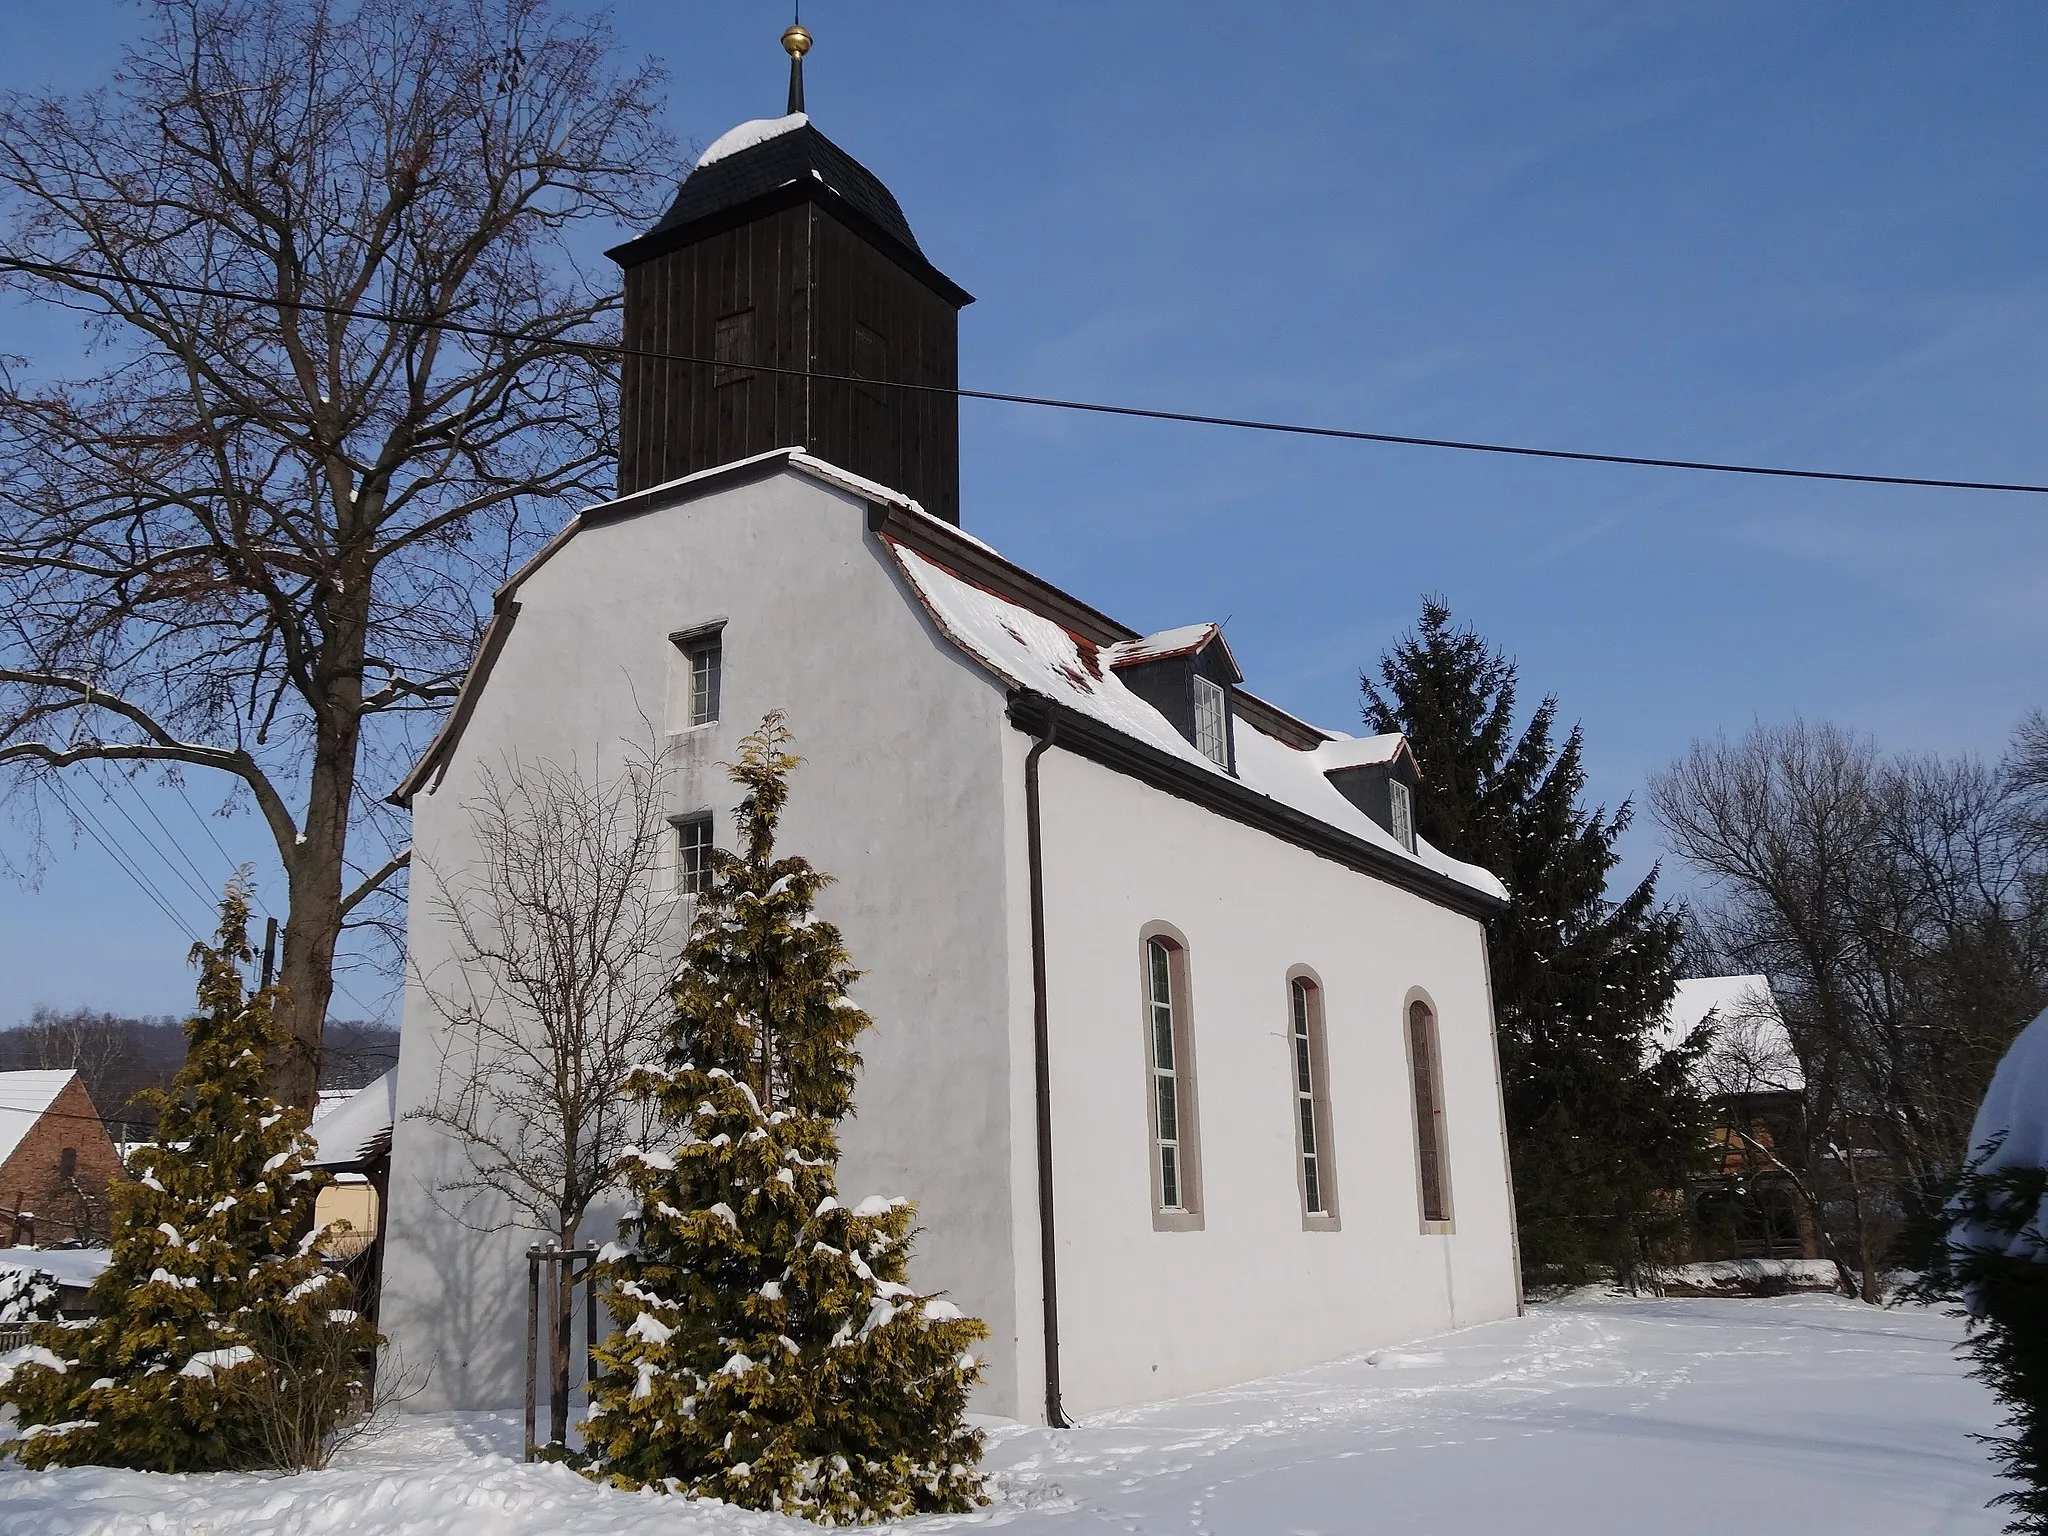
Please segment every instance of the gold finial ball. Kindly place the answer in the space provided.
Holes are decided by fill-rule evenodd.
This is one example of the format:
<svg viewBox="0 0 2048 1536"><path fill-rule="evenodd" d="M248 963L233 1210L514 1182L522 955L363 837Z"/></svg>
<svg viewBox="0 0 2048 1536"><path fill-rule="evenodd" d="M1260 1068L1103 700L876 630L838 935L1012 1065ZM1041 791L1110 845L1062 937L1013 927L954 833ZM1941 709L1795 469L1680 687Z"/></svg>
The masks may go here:
<svg viewBox="0 0 2048 1536"><path fill-rule="evenodd" d="M800 58L809 52L812 46L812 35L800 24L791 24L781 35L781 42L786 51L794 58Z"/></svg>

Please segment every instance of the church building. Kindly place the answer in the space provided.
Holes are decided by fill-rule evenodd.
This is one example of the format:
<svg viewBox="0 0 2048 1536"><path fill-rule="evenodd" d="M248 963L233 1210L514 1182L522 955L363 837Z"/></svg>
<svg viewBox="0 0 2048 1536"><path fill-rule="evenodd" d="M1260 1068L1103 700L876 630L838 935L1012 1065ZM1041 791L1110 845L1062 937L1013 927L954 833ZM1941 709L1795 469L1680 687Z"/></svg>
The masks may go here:
<svg viewBox="0 0 2048 1536"><path fill-rule="evenodd" d="M767 711L784 711L801 757L780 843L838 879L819 900L865 973L853 995L875 1020L844 1141L842 1195L910 1196L921 1228L910 1278L989 1323L979 1411L1039 1422L1220 1386L1516 1313L1519 1275L1483 919L1505 901L1500 881L1417 837L1412 797L1428 770L1401 736L1360 738L1307 723L1254 691L1214 622L1146 634L1009 561L974 536L960 490L956 336L968 293L929 260L890 191L802 111L803 32L793 27L790 111L734 128L707 149L658 224L614 250L626 301L617 498L581 512L504 587L460 701L397 795L415 819L410 935L380 1321L410 1365L433 1364L419 1407L510 1408L523 1394L528 1231L482 1233L452 1221L432 1196L462 1152L410 1111L432 1100L447 1041L418 980L453 963L435 878L477 863L467 810L484 776L518 762L586 763L655 727L667 752L670 830L659 892L681 944L710 846L731 842L737 791L721 767Z"/></svg>

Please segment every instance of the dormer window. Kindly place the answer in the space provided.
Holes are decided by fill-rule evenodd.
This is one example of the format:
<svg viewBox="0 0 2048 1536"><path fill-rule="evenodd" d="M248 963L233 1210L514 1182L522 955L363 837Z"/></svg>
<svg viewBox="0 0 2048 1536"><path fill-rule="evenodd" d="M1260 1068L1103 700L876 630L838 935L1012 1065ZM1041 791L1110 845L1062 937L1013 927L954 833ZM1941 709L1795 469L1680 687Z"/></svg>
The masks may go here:
<svg viewBox="0 0 2048 1536"><path fill-rule="evenodd" d="M1417 845L1414 796L1421 779L1421 770L1406 737L1396 732L1364 739L1343 737L1327 740L1314 749L1313 757L1334 788L1394 839L1400 849L1414 855Z"/></svg>
<svg viewBox="0 0 2048 1536"><path fill-rule="evenodd" d="M1216 624L1196 624L1105 647L1101 657L1128 689L1158 712L1194 749L1228 774L1236 771L1232 734L1232 687L1244 680Z"/></svg>
<svg viewBox="0 0 2048 1536"><path fill-rule="evenodd" d="M1194 701L1195 746L1217 766L1227 769L1231 766L1227 722L1226 696L1223 688L1209 678L1197 674L1193 676Z"/></svg>
<svg viewBox="0 0 2048 1536"><path fill-rule="evenodd" d="M1415 852L1415 828L1412 791L1406 783L1398 779L1390 779L1388 784L1390 807L1390 829L1397 842L1410 853Z"/></svg>

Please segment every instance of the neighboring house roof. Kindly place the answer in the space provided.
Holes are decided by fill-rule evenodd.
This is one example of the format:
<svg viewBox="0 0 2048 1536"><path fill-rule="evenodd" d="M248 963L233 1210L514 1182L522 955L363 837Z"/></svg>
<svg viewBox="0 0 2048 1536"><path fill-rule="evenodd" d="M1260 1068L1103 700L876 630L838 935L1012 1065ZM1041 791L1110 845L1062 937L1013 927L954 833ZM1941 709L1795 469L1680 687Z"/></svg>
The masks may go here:
<svg viewBox="0 0 2048 1536"><path fill-rule="evenodd" d="M0 1268L47 1273L62 1286L80 1289L88 1288L111 1262L111 1250L104 1248L80 1249L0 1246Z"/></svg>
<svg viewBox="0 0 2048 1536"><path fill-rule="evenodd" d="M310 1132L317 1144L315 1164L326 1167L345 1167L374 1161L389 1150L396 1117L396 1068L353 1094L314 1123Z"/></svg>
<svg viewBox="0 0 2048 1536"><path fill-rule="evenodd" d="M72 1069L16 1071L0 1073L0 1165L4 1165L77 1073Z"/></svg>
<svg viewBox="0 0 2048 1536"><path fill-rule="evenodd" d="M1682 979L1660 1030L1660 1043L1668 1049L1680 1043L1703 1022L1713 1025L1712 1042L1696 1073L1699 1088L1713 1094L1803 1091L1806 1080L1768 979L1760 974Z"/></svg>

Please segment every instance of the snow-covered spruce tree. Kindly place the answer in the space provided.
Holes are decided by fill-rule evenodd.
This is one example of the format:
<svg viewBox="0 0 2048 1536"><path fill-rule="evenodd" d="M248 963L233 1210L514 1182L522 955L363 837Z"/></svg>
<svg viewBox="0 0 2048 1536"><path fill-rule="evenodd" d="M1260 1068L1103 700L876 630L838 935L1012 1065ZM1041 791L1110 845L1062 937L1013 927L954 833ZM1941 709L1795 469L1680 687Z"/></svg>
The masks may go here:
<svg viewBox="0 0 2048 1536"><path fill-rule="evenodd" d="M1684 1230L1684 1203L1673 1198L1701 1163L1707 1144L1706 1109L1690 1078L1705 1037L1661 1050L1655 1032L1673 995L1680 928L1676 914L1656 901L1655 870L1617 900L1606 889L1631 808L1611 814L1580 804L1585 782L1579 729L1554 742L1556 700L1546 697L1516 735L1517 666L1472 630L1455 625L1444 602L1426 599L1419 628L1382 656L1376 679L1363 677L1366 722L1378 731L1407 733L1424 772L1416 807L1420 834L1446 852L1494 871L1507 886L1512 905L1487 925L1521 1254L1529 1283L1579 1282L1599 1273L1626 1280Z"/></svg>
<svg viewBox="0 0 2048 1536"><path fill-rule="evenodd" d="M626 1175L635 1203L600 1271L618 1328L597 1352L601 1372L584 1432L593 1476L842 1524L970 1508L984 1501L976 1474L982 1439L962 1418L981 1366L970 1351L986 1326L907 1284L914 1206L874 1197L848 1209L836 1197L837 1121L850 1112L859 1059L853 1041L872 1022L845 994L857 976L835 927L811 915L825 877L800 858L775 858L774 837L796 760L778 714L745 740L732 776L742 787L738 852L714 851L712 888L702 897L674 988L675 1010L665 1065L637 1070L627 1087L657 1106L676 1143L631 1157Z"/></svg>
<svg viewBox="0 0 2048 1536"><path fill-rule="evenodd" d="M54 1277L42 1270L8 1267L0 1269L0 1326L17 1327L27 1323L50 1320L55 1316L60 1287Z"/></svg>
<svg viewBox="0 0 2048 1536"><path fill-rule="evenodd" d="M354 1355L379 1342L367 1322L345 1307L349 1288L314 1255L313 1203L324 1176L303 1165L312 1150L305 1112L281 1107L265 1088L269 1059L287 1040L275 1014L280 988L247 995L240 966L248 961L246 887L239 879L225 893L216 945L194 945L193 960L201 967L197 1014L186 1024L187 1058L168 1091L150 1096L159 1113L156 1142L131 1154L128 1179L112 1191L113 1258L91 1289L92 1320L37 1324L30 1357L0 1387L0 1403L12 1407L23 1432L7 1449L30 1467L94 1463L174 1473L274 1465L263 1417L281 1393L252 1390L251 1373L267 1372L285 1397L312 1372L353 1368ZM348 1394L328 1393L336 1422L346 1413Z"/></svg>
<svg viewBox="0 0 2048 1536"><path fill-rule="evenodd" d="M2024 1029L2001 1061L1977 1113L1971 1132L1972 1153L1947 1211L1950 1270L1973 1321L1965 1348L1974 1361L1974 1374L1992 1388L2005 1412L2004 1435L1986 1438L2002 1471L2016 1486L1993 1501L2016 1512L2005 1530L2018 1536L2048 1536L2048 1010Z"/></svg>

